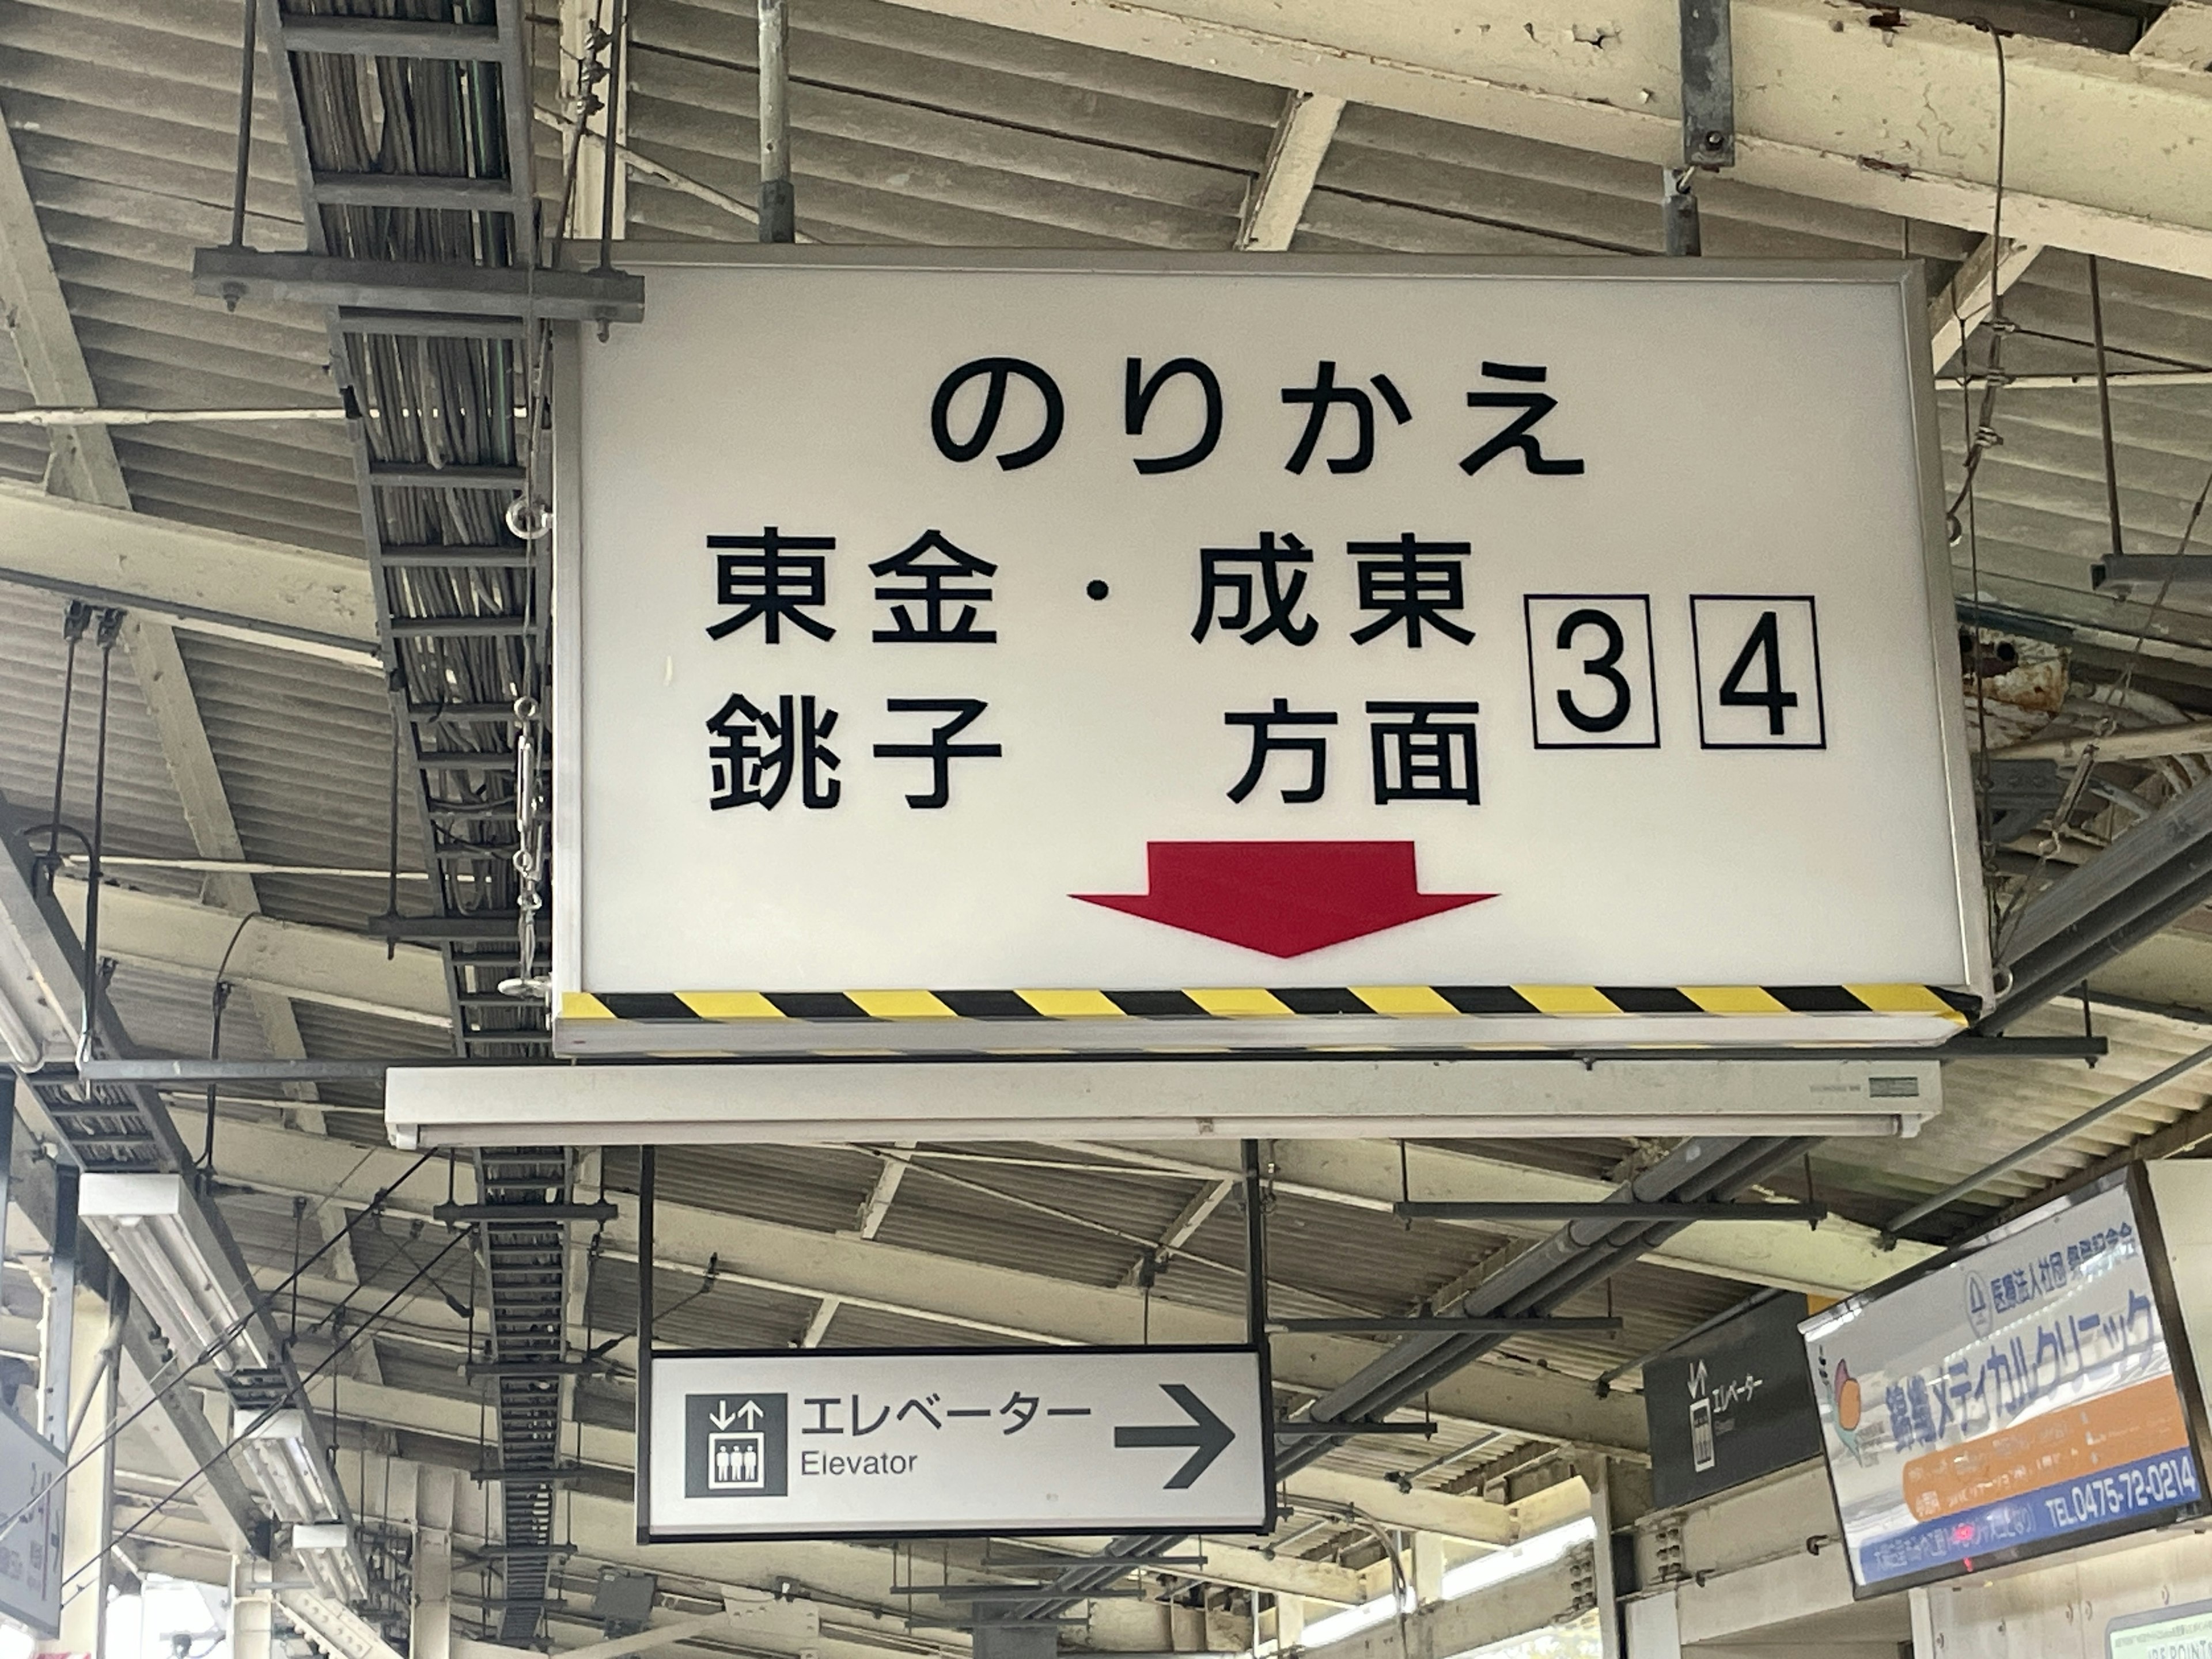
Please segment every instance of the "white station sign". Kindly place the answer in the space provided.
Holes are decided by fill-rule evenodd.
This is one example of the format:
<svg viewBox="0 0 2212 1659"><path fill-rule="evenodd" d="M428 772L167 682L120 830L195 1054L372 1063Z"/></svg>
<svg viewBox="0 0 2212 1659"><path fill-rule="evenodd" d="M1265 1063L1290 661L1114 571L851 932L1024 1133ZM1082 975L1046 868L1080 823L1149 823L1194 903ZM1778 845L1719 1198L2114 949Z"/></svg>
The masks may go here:
<svg viewBox="0 0 2212 1659"><path fill-rule="evenodd" d="M566 382L557 579L556 1042L566 1053L743 1049L1939 1040L1987 981L1947 564L1940 541L1923 305L1908 268L1590 261L1486 270L1453 263L954 258L808 250L653 272L647 321L577 343Z"/></svg>
<svg viewBox="0 0 2212 1659"><path fill-rule="evenodd" d="M46 1638L58 1635L63 1578L64 1488L59 1479L65 1458L51 1443L12 1413L0 1407L0 1618L13 1620Z"/></svg>
<svg viewBox="0 0 2212 1659"><path fill-rule="evenodd" d="M653 1357L638 1529L642 1541L779 1537L936 1535L966 1532L1080 1533L1151 1530L1265 1531L1272 1522L1270 1432L1258 1354L1249 1347L662 1354Z"/></svg>

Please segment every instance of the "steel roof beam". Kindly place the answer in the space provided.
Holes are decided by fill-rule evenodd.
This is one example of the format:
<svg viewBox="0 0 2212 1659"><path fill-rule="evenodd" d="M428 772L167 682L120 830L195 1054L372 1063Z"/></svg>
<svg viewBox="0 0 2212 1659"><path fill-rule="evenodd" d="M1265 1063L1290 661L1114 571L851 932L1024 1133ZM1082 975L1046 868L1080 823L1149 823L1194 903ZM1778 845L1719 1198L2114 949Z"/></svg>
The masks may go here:
<svg viewBox="0 0 2212 1659"><path fill-rule="evenodd" d="M1446 1536L1503 1547L1547 1523L1559 1504L1542 1493L1524 1510L1433 1491L1401 1494L1386 1481L1331 1470L1311 1470L1290 1479L1291 1495L1323 1506L1347 1505L1380 1524L1437 1532ZM1348 1604L1367 1599L1358 1575L1350 1570L1285 1556L1267 1563L1255 1548L1206 1543L1183 1553L1205 1554L1203 1563L1187 1572L1191 1577ZM359 1421L473 1444L477 1431L478 1411L476 1402L365 1382L345 1388L346 1414ZM634 1467L634 1439L627 1431L586 1425L582 1433L586 1473L625 1474ZM597 1529L579 1525L572 1548L593 1558L651 1565L665 1546L653 1544L632 1556L611 1557L607 1547L621 1534L593 1536ZM624 1504L578 1488L573 1501L624 1510ZM866 1555L890 1563L888 1555L869 1549ZM755 1547L773 1554L775 1546Z"/></svg>
<svg viewBox="0 0 2212 1659"><path fill-rule="evenodd" d="M1275 1142L1273 1187L1277 1194L1387 1213L1410 1191L1418 1197L1590 1202L1603 1200L1613 1188L1603 1181L1523 1166L1497 1158L1422 1144L1407 1145L1402 1172L1397 1147L1380 1141L1330 1140ZM1887 1249L1879 1230L1834 1217L1816 1230L1782 1221L1692 1225L1654 1249L1646 1259L1674 1269L1831 1296L1845 1296L1878 1282L1934 1253L1932 1247L1907 1243ZM1076 1144L1073 1149L1121 1164L1133 1163L1205 1178L1227 1175L1236 1164L1237 1149L1194 1141L1143 1148ZM1484 1230L1522 1237L1542 1237L1543 1229L1502 1221Z"/></svg>
<svg viewBox="0 0 2212 1659"><path fill-rule="evenodd" d="M1346 105L1344 99L1294 88L1289 92L1261 168L1247 191L1235 246L1242 251L1285 251L1291 246Z"/></svg>
<svg viewBox="0 0 2212 1659"><path fill-rule="evenodd" d="M0 127L0 290L32 395L39 402L82 409L100 402L11 137ZM166 622L134 613L125 623L121 640L137 675L198 853L207 859L242 860L240 836L173 632ZM109 433L99 425L48 428L50 458L46 483L52 493L127 514L134 506ZM270 1050L281 1057L303 1057L305 1051L291 1006L280 994L256 988L250 999ZM258 896L251 877L228 874L208 876L202 889L210 902L239 916L258 913ZM296 1095L312 1100L313 1088L297 1087Z"/></svg>
<svg viewBox="0 0 2212 1659"><path fill-rule="evenodd" d="M1115 1345L1134 1339L1144 1315L1137 1293L664 1201L657 1206L656 1261L700 1275L717 1255L721 1282L814 1298L834 1294L859 1306L925 1318L1016 1340ZM1647 1437L1640 1400L1625 1394L1601 1401L1587 1384L1499 1363L1440 1384L1432 1400L1438 1413L1528 1436L1642 1456ZM274 1193L302 1193L360 1204L404 1172L414 1159L393 1148L360 1149L258 1124L234 1121L223 1127L225 1176ZM1375 1345L1346 1337L1304 1335L1276 1340L1274 1375L1285 1387L1316 1391L1338 1387L1376 1355ZM1154 1296L1150 1314L1153 1341L1199 1343L1242 1340L1243 1317ZM386 1203L388 1214L428 1218L445 1195L443 1172L428 1167ZM623 1214L605 1229L601 1255L605 1261L634 1261L637 1245L635 1199L616 1193ZM199 1119L182 1101L174 1114L189 1128Z"/></svg>
<svg viewBox="0 0 2212 1659"><path fill-rule="evenodd" d="M180 898L114 887L102 895L100 943L103 951L122 960L204 981L212 978L228 949L231 957L223 975L232 981L292 997L441 1029L449 1025L447 993L441 960L434 950L404 945L390 950L380 939L330 928L257 916L240 932L237 914ZM55 894L73 921L82 915L85 891L82 879L65 875L55 883Z"/></svg>
<svg viewBox="0 0 2212 1659"><path fill-rule="evenodd" d="M1929 303L1929 329L1933 368L1939 373L1960 353L1969 337L1992 313L1992 289L1998 296L2010 290L2044 250L2039 246L2004 238L2001 247L1987 235L1982 237L1943 289Z"/></svg>
<svg viewBox="0 0 2212 1659"><path fill-rule="evenodd" d="M1528 9L1502 0L1403 0L1393 5L1346 6L1332 0L1160 0L1139 7L1112 0L896 0L917 9L1666 167L1681 157L1677 0L1632 0L1608 11L1601 46L1562 20L1530 22ZM1969 25L1917 13L1906 19L1834 0L1734 0L1731 15L1739 157L1732 176L1753 186L1984 232L1991 223L1999 77L1990 38ZM2150 60L2016 35L2004 44L2011 112L2007 137L2005 226L2017 239L2200 276L2212 276L2212 200L2203 189L2203 155L2212 152L2212 80Z"/></svg>

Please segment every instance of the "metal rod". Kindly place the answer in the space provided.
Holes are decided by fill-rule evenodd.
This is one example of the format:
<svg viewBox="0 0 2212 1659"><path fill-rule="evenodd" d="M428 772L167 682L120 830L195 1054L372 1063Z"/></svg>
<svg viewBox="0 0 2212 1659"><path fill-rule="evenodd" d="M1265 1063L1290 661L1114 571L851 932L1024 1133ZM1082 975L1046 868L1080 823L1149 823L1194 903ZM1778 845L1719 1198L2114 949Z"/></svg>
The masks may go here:
<svg viewBox="0 0 2212 1659"><path fill-rule="evenodd" d="M1264 1200L1261 1186L1261 1160L1257 1139L1247 1139L1241 1142L1242 1195L1244 1209L1246 1268L1246 1342L1264 1352L1263 1339L1269 1324L1268 1316Z"/></svg>
<svg viewBox="0 0 2212 1659"><path fill-rule="evenodd" d="M650 1489L654 1310L653 1261L655 1253L656 1164L655 1147L647 1144L639 1148L636 1291L637 1315L635 1443L635 1505L641 1536L652 1511Z"/></svg>
<svg viewBox="0 0 2212 1659"><path fill-rule="evenodd" d="M1661 1358L1748 1311L1786 1292L1776 1287L1767 1287L1711 1316L1656 1347L1600 1375L1595 1384L1601 1398L1608 1391L1611 1382L1657 1358Z"/></svg>
<svg viewBox="0 0 2212 1659"><path fill-rule="evenodd" d="M1893 1239L1909 1226L2044 1153L2158 1089L2212 1060L2212 1045L2208 1045L2082 1113L2068 1122L1987 1165L1934 1196L1893 1218L1883 1231Z"/></svg>
<svg viewBox="0 0 2212 1659"><path fill-rule="evenodd" d="M433 1209L433 1219L449 1224L478 1224L525 1225L574 1222L608 1222L618 1218L618 1207L609 1200L586 1203L499 1204L440 1204Z"/></svg>
<svg viewBox="0 0 2212 1659"><path fill-rule="evenodd" d="M1373 1434L1433 1436L1437 1427L1434 1422L1384 1422L1279 1420L1272 1426L1277 1436L1352 1437Z"/></svg>
<svg viewBox="0 0 2212 1659"><path fill-rule="evenodd" d="M57 1164L53 1234L51 1242L49 1287L41 1358L41 1429L46 1438L67 1455L76 1292L78 1276L79 1188L81 1171L74 1164Z"/></svg>
<svg viewBox="0 0 2212 1659"><path fill-rule="evenodd" d="M1623 1329L1625 1322L1618 1317L1481 1316L1480 1317L1429 1316L1294 1319L1276 1321L1274 1329L1288 1333L1337 1334L1376 1333L1381 1334L1444 1333L1464 1334L1614 1334Z"/></svg>
<svg viewBox="0 0 2212 1659"><path fill-rule="evenodd" d="M610 41L602 169L599 271L611 271L614 213L618 170L622 165L618 152L618 131L625 69L623 48L627 32L627 0L614 0Z"/></svg>
<svg viewBox="0 0 2212 1659"><path fill-rule="evenodd" d="M1699 207L1694 191L1695 170L1686 167L1662 169L1662 228L1665 253L1671 257L1698 257L1702 251Z"/></svg>
<svg viewBox="0 0 2212 1659"><path fill-rule="evenodd" d="M306 408L275 407L225 409L209 408L164 410L98 407L50 407L0 411L0 424L46 428L100 426L134 426L179 422L342 422L349 416L341 405Z"/></svg>
<svg viewBox="0 0 2212 1659"><path fill-rule="evenodd" d="M100 613L96 636L100 653L100 679L95 755L92 832L90 836L82 941L82 1017L79 1039L79 1057L88 1058L93 1052L100 994L99 939L101 858L104 840L105 788L112 680L112 656L124 615L120 611L110 610Z"/></svg>
<svg viewBox="0 0 2212 1659"><path fill-rule="evenodd" d="M1828 1213L1822 1206L1797 1202L1585 1202L1524 1200L1483 1200L1399 1203L1391 1206L1395 1216L1412 1220L1506 1221L1566 1223L1581 1221L1635 1222L1776 1221L1816 1224Z"/></svg>
<svg viewBox="0 0 2212 1659"><path fill-rule="evenodd" d="M16 1115L14 1096L17 1083L13 1076L0 1075L0 1269L3 1269L6 1259L6 1235L11 1195L12 1152L15 1140Z"/></svg>
<svg viewBox="0 0 2212 1659"><path fill-rule="evenodd" d="M787 0L758 0L758 119L760 140L760 177L758 239L762 243L793 243L795 240L795 197L791 178L787 59L788 27Z"/></svg>
<svg viewBox="0 0 2212 1659"><path fill-rule="evenodd" d="M244 0L244 18L240 75L240 107L234 166L234 194L229 246L234 248L244 247L250 169L258 27L260 0Z"/></svg>
<svg viewBox="0 0 2212 1659"><path fill-rule="evenodd" d="M1274 1411L1271 1345L1265 1340L1269 1320L1265 1189L1262 1185L1263 1164L1259 1140L1247 1138L1241 1142L1242 1195L1245 1213L1247 1342L1254 1348L1257 1364L1260 1402L1262 1412L1272 1416ZM1264 1525L1271 1531L1278 1518L1280 1489L1274 1473L1273 1437L1266 1437L1261 1443L1267 1496Z"/></svg>
<svg viewBox="0 0 2212 1659"><path fill-rule="evenodd" d="M2107 502L2111 552L2114 557L2124 556L2103 319L2099 259L2094 255L2087 259L2088 295L2090 300L2104 477Z"/></svg>
<svg viewBox="0 0 2212 1659"><path fill-rule="evenodd" d="M1079 1553L1058 1554L1038 1552L1027 1557L994 1554L987 1552L981 1565L985 1568L1006 1567L1024 1570L1072 1567L1103 1564L1121 1566L1158 1566L1197 1570L1206 1566L1204 1555L1179 1555L1170 1553L1100 1554Z"/></svg>
<svg viewBox="0 0 2212 1659"><path fill-rule="evenodd" d="M68 748L73 711L74 679L78 646L92 614L90 607L81 600L72 600L64 611L64 629L65 663L52 812L44 861L46 879L49 890L60 862L59 839L62 831Z"/></svg>
<svg viewBox="0 0 2212 1659"><path fill-rule="evenodd" d="M1473 1065L1571 1060L1589 1064L1680 1060L1684 1050L1661 1054L1634 1050L1475 1050L1424 1048L1377 1054L1262 1049L1193 1054L1133 1053L1081 1055L956 1052L900 1055L779 1054L756 1055L720 1054L688 1057L677 1064L740 1068L750 1066L1000 1065L1018 1066L1284 1062L1300 1065L1450 1062ZM223 1061L218 1066L191 1059L94 1060L77 1068L81 1080L112 1085L289 1082L380 1080L388 1071L478 1063L440 1056L407 1055L378 1059ZM1699 1061L1808 1063L1960 1057L2030 1060L2079 1060L2103 1057L2108 1046L2106 1037L1982 1038L1971 1045L1962 1037L1935 1048L1866 1050L1843 1046L1792 1048L1720 1048L1696 1051ZM647 1069L672 1063L650 1056L557 1061L570 1069L623 1066ZM544 1060L510 1059L496 1062L503 1066L555 1064ZM1753 1219L1790 1218L1788 1211L1769 1206ZM1606 1219L1624 1218L1609 1205Z"/></svg>

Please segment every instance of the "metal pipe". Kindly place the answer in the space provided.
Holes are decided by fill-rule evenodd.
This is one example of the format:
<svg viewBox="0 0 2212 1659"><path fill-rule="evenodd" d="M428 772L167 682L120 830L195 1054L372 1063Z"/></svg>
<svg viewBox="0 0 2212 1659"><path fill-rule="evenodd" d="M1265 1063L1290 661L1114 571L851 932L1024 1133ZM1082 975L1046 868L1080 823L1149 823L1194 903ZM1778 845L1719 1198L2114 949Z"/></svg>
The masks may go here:
<svg viewBox="0 0 2212 1659"><path fill-rule="evenodd" d="M109 609L100 615L96 638L100 652L100 679L95 755L92 830L89 846L81 968L82 1012L79 1045L80 1060L91 1057L97 1027L100 980L98 954L101 862L104 837L105 787L112 679L112 656L123 618L122 611Z"/></svg>
<svg viewBox="0 0 2212 1659"><path fill-rule="evenodd" d="M244 18L240 76L240 106L234 165L234 195L229 244L232 248L244 248L249 181L258 12L262 0L244 0Z"/></svg>
<svg viewBox="0 0 2212 1659"><path fill-rule="evenodd" d="M1981 1169L1939 1194L1894 1217L1883 1230L1887 1237L1898 1237L1902 1230L2039 1156L2152 1092L2212 1060L2212 1045L2205 1046L2146 1079L2104 1101L2062 1126Z"/></svg>
<svg viewBox="0 0 2212 1659"><path fill-rule="evenodd" d="M1785 1292L1779 1288L1769 1286L1712 1316L1650 1350L1603 1373L1595 1381L1595 1387L1601 1398L1607 1393L1611 1383L1631 1371L1638 1370L1651 1360L1667 1354Z"/></svg>
<svg viewBox="0 0 2212 1659"><path fill-rule="evenodd" d="M1694 192L1695 170L1687 167L1662 169L1662 223L1665 254L1671 257L1698 257L1702 252L1699 205Z"/></svg>
<svg viewBox="0 0 2212 1659"><path fill-rule="evenodd" d="M788 26L787 0L758 0L758 112L760 166L758 240L763 243L793 243L795 240L795 197L791 177L787 58Z"/></svg>
<svg viewBox="0 0 2212 1659"><path fill-rule="evenodd" d="M40 1373L42 1400L41 1429L46 1438L66 1453L70 1425L70 1388L74 1329L74 1308L78 1275L78 1218L80 1170L74 1164L57 1164L54 1217Z"/></svg>
<svg viewBox="0 0 2212 1659"><path fill-rule="evenodd" d="M648 1145L639 1147L636 1295L638 1309L635 1443L635 1502L641 1532L648 1527L652 1512L650 1486L654 1307L655 1201L656 1170L655 1147Z"/></svg>
<svg viewBox="0 0 2212 1659"><path fill-rule="evenodd" d="M1474 1201L1401 1202L1392 1205L1392 1213L1404 1220L1542 1222L1654 1222L1777 1221L1815 1224L1827 1216L1824 1206L1796 1202L1597 1201L1484 1200Z"/></svg>
<svg viewBox="0 0 2212 1659"><path fill-rule="evenodd" d="M619 124L626 70L624 49L627 32L627 0L614 0L610 41L602 169L599 271L611 271L614 214L618 169L622 165L619 151ZM601 338L605 337L605 322L601 323Z"/></svg>
<svg viewBox="0 0 2212 1659"><path fill-rule="evenodd" d="M349 416L342 405L324 407L270 407L223 409L210 408L165 410L94 407L50 407L0 411L0 424L46 428L100 426L132 426L177 422L343 422Z"/></svg>
<svg viewBox="0 0 2212 1659"><path fill-rule="evenodd" d="M1458 1317L1446 1315L1431 1316L1295 1319L1278 1322L1275 1328L1288 1333L1334 1334L1370 1334L1443 1333L1496 1335L1517 1334L1617 1334L1625 1324L1619 1317L1484 1316Z"/></svg>
<svg viewBox="0 0 2212 1659"><path fill-rule="evenodd" d="M2090 302L2103 468L2108 511L2108 526L2112 555L2116 557L2124 556L2124 552L2101 301L2100 261L2094 254L2087 259L2087 285Z"/></svg>

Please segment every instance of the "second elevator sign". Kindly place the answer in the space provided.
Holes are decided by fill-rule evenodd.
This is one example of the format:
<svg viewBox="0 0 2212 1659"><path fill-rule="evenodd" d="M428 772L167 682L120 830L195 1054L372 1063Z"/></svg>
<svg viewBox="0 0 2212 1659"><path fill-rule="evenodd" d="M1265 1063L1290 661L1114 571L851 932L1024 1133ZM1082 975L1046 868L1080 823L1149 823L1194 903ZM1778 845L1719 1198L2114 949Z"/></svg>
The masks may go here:
<svg viewBox="0 0 2212 1659"><path fill-rule="evenodd" d="M956 1534L966 1531L1090 1533L1143 1528L1264 1532L1272 1522L1270 1431L1253 1348L1132 1348L665 1354L654 1357L639 1494L641 1540Z"/></svg>

